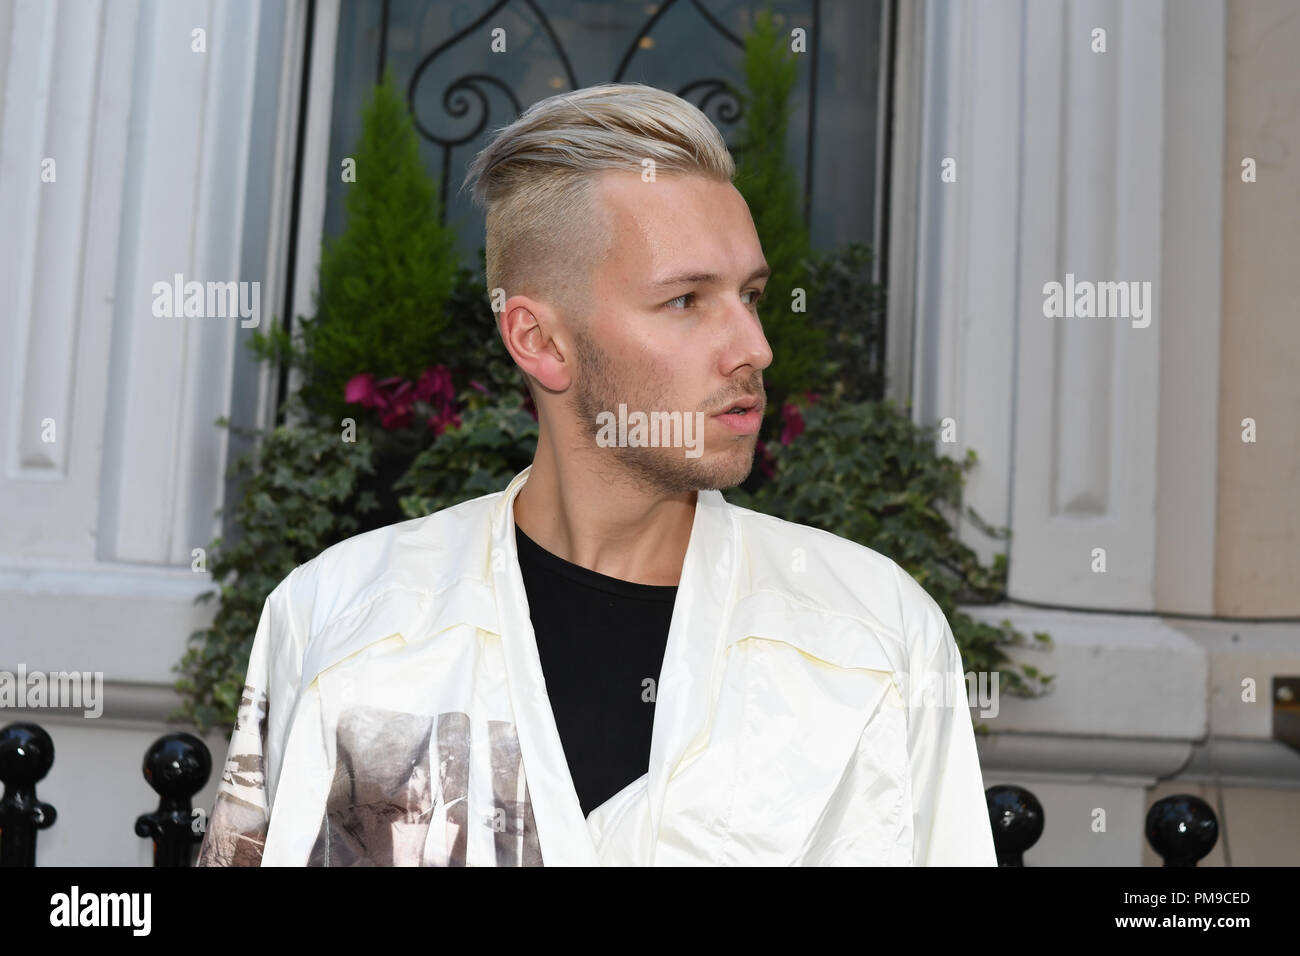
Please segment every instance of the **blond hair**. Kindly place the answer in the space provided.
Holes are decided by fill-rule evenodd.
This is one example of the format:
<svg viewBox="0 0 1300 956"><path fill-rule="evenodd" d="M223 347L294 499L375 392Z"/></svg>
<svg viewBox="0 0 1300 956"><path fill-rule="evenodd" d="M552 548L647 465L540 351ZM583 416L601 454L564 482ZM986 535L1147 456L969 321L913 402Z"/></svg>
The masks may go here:
<svg viewBox="0 0 1300 956"><path fill-rule="evenodd" d="M471 163L461 190L473 182L473 202L486 209L486 280L488 290L505 289L507 297L522 293L553 304L578 321L589 310L589 270L609 249L609 222L591 199L596 175L608 169L642 173L652 159L655 175L695 174L730 183L735 175L734 162L719 131L698 107L675 95L637 82L593 86L539 100L496 135Z"/></svg>

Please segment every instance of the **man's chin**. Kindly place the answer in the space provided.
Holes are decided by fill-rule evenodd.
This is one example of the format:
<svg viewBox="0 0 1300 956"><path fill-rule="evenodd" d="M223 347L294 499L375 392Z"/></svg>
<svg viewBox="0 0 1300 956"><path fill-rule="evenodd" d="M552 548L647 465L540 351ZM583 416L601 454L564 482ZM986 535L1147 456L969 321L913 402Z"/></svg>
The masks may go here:
<svg viewBox="0 0 1300 956"><path fill-rule="evenodd" d="M625 457L621 463L624 471L659 489L661 493L676 494L704 490L725 490L742 484L752 472L755 458L755 444L745 443L730 450L729 455L707 454L695 458L681 457L649 459L641 456L635 458Z"/></svg>
<svg viewBox="0 0 1300 956"><path fill-rule="evenodd" d="M738 454L735 461L723 466L703 469L699 476L700 480L699 487L695 490L716 490L721 491L736 487L745 482L752 472L755 459L754 448L752 444L743 458Z"/></svg>

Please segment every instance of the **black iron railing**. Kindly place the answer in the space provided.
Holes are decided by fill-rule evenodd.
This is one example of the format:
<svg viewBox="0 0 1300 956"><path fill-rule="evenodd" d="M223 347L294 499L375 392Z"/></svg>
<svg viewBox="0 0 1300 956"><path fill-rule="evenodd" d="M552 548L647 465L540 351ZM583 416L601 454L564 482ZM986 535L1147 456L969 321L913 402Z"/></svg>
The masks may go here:
<svg viewBox="0 0 1300 956"><path fill-rule="evenodd" d="M144 754L143 776L160 798L157 810L138 816L134 825L136 835L154 840L154 867L187 867L193 864L194 850L203 838L203 816L195 814L191 800L206 784L212 769L210 751L200 739L188 733L172 733L159 738ZM0 782L5 786L0 802L0 867L35 867L37 833L53 825L57 817L55 808L38 800L35 785L49 773L56 754L51 736L35 723L12 723L0 730Z"/></svg>
<svg viewBox="0 0 1300 956"><path fill-rule="evenodd" d="M213 765L207 746L191 733L172 733L159 738L146 752L142 769L146 780L159 797L159 808L136 818L135 834L153 840L155 867L192 866L195 849L202 839L202 817L192 808L192 797L206 785ZM35 787L51 770L54 758L54 742L45 730L34 723L12 723L0 730L0 781L5 787L0 803L0 866L35 867L37 834L53 825L57 818L55 808L38 800ZM1168 867L1193 867L1213 849L1218 837L1218 819L1209 804L1194 795L1179 794L1159 799L1148 809L1144 837ZM1019 786L993 786L985 791L999 866L1023 866L1023 856L1044 832L1045 820L1042 805L1031 792Z"/></svg>

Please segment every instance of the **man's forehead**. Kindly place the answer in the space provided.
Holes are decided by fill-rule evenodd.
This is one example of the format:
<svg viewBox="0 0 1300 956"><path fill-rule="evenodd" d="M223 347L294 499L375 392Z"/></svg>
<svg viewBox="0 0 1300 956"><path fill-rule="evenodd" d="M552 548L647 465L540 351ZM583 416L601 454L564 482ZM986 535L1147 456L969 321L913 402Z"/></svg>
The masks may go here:
<svg viewBox="0 0 1300 956"><path fill-rule="evenodd" d="M712 273L720 269L750 271L764 266L761 249L744 201L730 184L695 176L660 177L656 182L643 182L635 172L605 172L598 183L598 194L614 238L613 252L624 272L634 272L647 285L660 285L669 276Z"/></svg>

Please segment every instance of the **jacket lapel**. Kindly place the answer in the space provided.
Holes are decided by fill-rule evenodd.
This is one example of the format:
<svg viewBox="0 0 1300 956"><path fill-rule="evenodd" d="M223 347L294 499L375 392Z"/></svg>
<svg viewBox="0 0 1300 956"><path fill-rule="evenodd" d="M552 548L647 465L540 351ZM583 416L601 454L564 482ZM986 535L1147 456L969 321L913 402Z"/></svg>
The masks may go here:
<svg viewBox="0 0 1300 956"><path fill-rule="evenodd" d="M507 675L507 687L516 721L516 728L544 866L597 866L598 858L569 770L548 698L518 560L514 529L513 502L531 470L531 464L514 478L499 498L492 517L491 575L496 596Z"/></svg>
<svg viewBox="0 0 1300 956"><path fill-rule="evenodd" d="M647 792L653 835L659 832L668 782L679 762L707 744L709 711L724 644L723 628L733 586L736 544L729 508L719 490L700 490L656 692ZM545 865L598 865L599 859L571 777L548 698L519 565L514 528L513 502L531 470L531 465L514 478L499 499L492 518L491 572L498 606L510 697L518 722L516 726Z"/></svg>
<svg viewBox="0 0 1300 956"><path fill-rule="evenodd" d="M667 786L679 763L707 745L710 728L708 722L724 646L724 628L734 586L737 544L728 504L718 490L699 490L689 546L684 561L656 697L649 770L648 795L654 846L662 824Z"/></svg>

